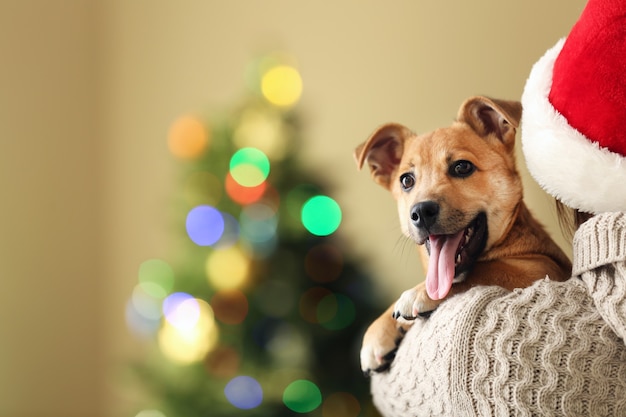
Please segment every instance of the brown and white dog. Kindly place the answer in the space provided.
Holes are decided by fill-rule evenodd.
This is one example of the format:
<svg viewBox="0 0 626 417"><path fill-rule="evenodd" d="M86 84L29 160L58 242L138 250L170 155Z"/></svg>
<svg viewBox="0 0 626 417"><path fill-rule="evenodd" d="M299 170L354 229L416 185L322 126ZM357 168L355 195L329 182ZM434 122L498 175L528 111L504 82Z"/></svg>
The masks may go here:
<svg viewBox="0 0 626 417"><path fill-rule="evenodd" d="M515 137L522 110L520 103L473 96L463 103L453 124L419 136L400 124L386 124L375 131L369 139L354 151L359 169L367 162L374 181L391 192L396 199L402 232L428 252L425 282L403 293L398 301L371 325L365 333L361 354L361 365L364 373L387 369L408 322L437 308L444 298L478 285L497 285L509 290L530 286L534 281L546 277L562 281L570 276L571 264L568 258L531 214L523 201L522 183L516 167L514 152Z"/></svg>

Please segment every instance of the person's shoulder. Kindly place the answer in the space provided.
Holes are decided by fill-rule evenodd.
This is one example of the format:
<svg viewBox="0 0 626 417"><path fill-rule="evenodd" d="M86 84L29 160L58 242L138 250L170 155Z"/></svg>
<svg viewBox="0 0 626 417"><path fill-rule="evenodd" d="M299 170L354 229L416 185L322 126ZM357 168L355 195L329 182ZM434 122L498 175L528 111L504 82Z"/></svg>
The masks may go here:
<svg viewBox="0 0 626 417"><path fill-rule="evenodd" d="M610 263L626 261L626 212L608 212L593 216L579 227L574 237L573 246L573 276L579 276L600 266L606 265Z"/></svg>
<svg viewBox="0 0 626 417"><path fill-rule="evenodd" d="M599 231L620 229L621 230L626 229L626 211L620 211L618 212L609 212L597 214L586 221L580 226L575 235L575 239Z"/></svg>

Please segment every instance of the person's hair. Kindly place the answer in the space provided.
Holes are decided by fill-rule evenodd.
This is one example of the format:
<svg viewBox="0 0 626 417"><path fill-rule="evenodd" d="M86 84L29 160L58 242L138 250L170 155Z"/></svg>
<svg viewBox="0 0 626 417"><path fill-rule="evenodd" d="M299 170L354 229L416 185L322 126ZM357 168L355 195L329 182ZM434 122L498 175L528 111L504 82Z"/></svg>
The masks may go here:
<svg viewBox="0 0 626 417"><path fill-rule="evenodd" d="M562 231L569 239L573 238L574 234L580 225L593 216L591 214L568 207L557 199L555 199L557 216Z"/></svg>

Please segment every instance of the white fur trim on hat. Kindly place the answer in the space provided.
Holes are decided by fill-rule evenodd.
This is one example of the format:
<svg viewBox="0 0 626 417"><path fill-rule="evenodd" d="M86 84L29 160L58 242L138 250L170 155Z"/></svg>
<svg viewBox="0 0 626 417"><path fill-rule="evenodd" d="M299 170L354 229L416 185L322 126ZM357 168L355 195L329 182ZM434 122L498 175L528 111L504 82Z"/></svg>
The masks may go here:
<svg viewBox="0 0 626 417"><path fill-rule="evenodd" d="M521 125L522 129L521 135L523 150L529 171L542 188L568 206L594 214L605 212L626 210L626 158L597 145L568 124L567 120L554 108L548 99L552 82L552 72L555 61L566 39L562 39L549 50L533 67L526 83L522 97L523 112Z"/></svg>

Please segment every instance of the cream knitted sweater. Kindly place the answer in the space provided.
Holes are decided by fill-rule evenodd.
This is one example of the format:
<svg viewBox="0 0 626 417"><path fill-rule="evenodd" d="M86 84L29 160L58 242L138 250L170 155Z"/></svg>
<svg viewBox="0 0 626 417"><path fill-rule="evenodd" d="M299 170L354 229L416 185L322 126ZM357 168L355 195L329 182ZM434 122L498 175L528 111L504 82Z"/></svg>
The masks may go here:
<svg viewBox="0 0 626 417"><path fill-rule="evenodd" d="M402 341L390 370L372 377L371 390L375 404L384 417L468 416L626 416L626 254L626 212L598 215L579 227L574 240L573 278L562 283L545 280L538 281L532 287L511 292L495 287L479 287L445 301L427 320L417 320Z"/></svg>

